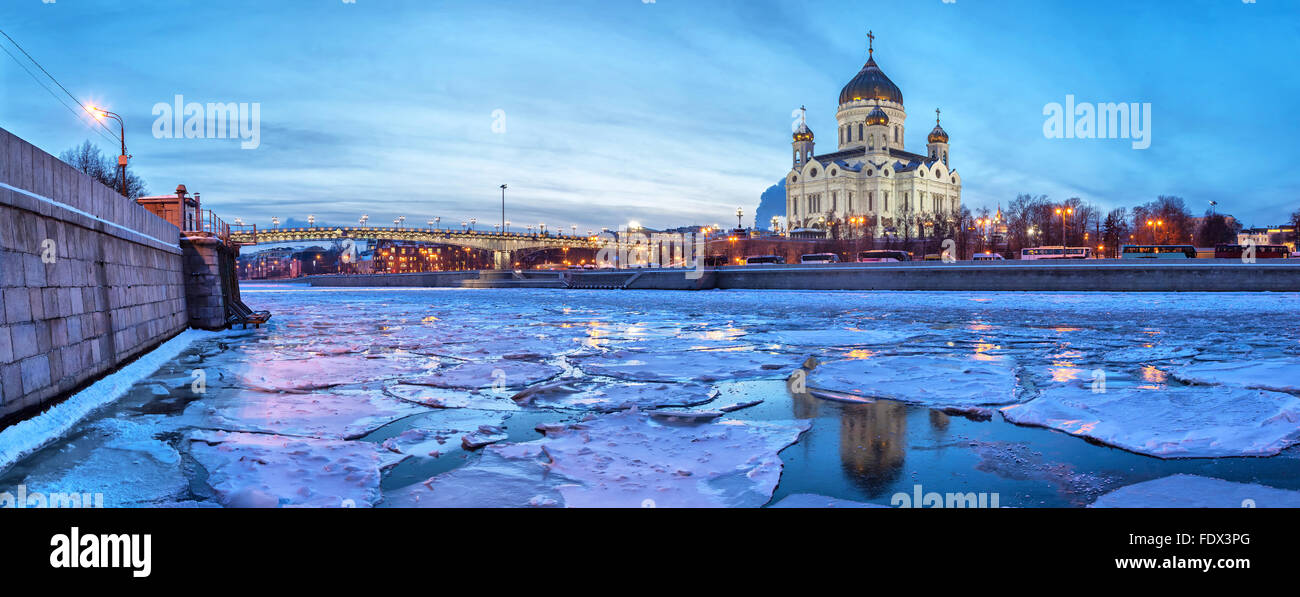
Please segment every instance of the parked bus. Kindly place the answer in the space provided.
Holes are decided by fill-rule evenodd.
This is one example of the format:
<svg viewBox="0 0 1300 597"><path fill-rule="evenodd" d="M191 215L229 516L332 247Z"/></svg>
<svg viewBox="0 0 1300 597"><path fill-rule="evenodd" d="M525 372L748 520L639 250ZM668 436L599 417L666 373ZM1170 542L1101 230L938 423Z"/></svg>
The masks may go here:
<svg viewBox="0 0 1300 597"><path fill-rule="evenodd" d="M1290 251L1287 246L1279 245L1256 245L1254 256L1258 259L1267 259L1288 258ZM1245 246L1237 244L1217 244L1214 250L1214 258L1219 259L1241 259L1245 250Z"/></svg>
<svg viewBox="0 0 1300 597"><path fill-rule="evenodd" d="M1023 248L1019 257L1023 260L1057 259L1088 259L1092 258L1092 249L1088 247L1041 246L1043 247Z"/></svg>
<svg viewBox="0 0 1300 597"><path fill-rule="evenodd" d="M1193 245L1122 245L1121 250L1121 258L1126 259L1196 259L1197 251Z"/></svg>
<svg viewBox="0 0 1300 597"><path fill-rule="evenodd" d="M858 252L857 261L862 263L879 262L902 262L911 260L910 254L904 251L894 250L870 250Z"/></svg>
<svg viewBox="0 0 1300 597"><path fill-rule="evenodd" d="M990 252L972 254L972 261L1002 261L1006 259L1001 254Z"/></svg>
<svg viewBox="0 0 1300 597"><path fill-rule="evenodd" d="M783 257L775 255L762 255L760 256L753 256L747 257L745 261L746 265L761 265L782 264L786 263Z"/></svg>
<svg viewBox="0 0 1300 597"><path fill-rule="evenodd" d="M841 261L838 255L834 253L817 253L813 254L805 254L800 257L800 263L807 264L817 264L838 263Z"/></svg>

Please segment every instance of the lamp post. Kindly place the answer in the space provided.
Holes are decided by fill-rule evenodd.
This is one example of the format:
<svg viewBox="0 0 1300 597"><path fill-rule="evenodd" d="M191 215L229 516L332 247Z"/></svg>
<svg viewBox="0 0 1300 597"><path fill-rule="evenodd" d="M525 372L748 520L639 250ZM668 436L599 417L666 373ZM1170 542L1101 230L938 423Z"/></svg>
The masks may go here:
<svg viewBox="0 0 1300 597"><path fill-rule="evenodd" d="M309 215L307 219L307 220L309 224L309 228L314 228L315 216L313 215Z"/></svg>
<svg viewBox="0 0 1300 597"><path fill-rule="evenodd" d="M503 231L508 229L509 222L506 221L505 216L505 192L507 188L508 184L502 184L500 185L502 200L501 215L502 227Z"/></svg>
<svg viewBox="0 0 1300 597"><path fill-rule="evenodd" d="M773 233L780 233L779 226L779 216L773 216L770 221L771 227Z"/></svg>
<svg viewBox="0 0 1300 597"><path fill-rule="evenodd" d="M126 172L128 161L130 157L127 153L125 142L124 122L119 115L96 107L92 105L85 108L98 120L105 118L112 118L118 121L120 129L121 152L118 158L118 173L120 185L120 189L122 196L129 198L127 189L126 176Z"/></svg>
<svg viewBox="0 0 1300 597"><path fill-rule="evenodd" d="M368 222L369 218L368 214L363 214L359 220L359 224L363 227L368 227Z"/></svg>
<svg viewBox="0 0 1300 597"><path fill-rule="evenodd" d="M470 230L473 231L477 221L477 218L470 218L469 220Z"/></svg>
<svg viewBox="0 0 1300 597"><path fill-rule="evenodd" d="M273 229L278 229L279 221L278 217L273 217L271 220L273 227Z"/></svg>
<svg viewBox="0 0 1300 597"><path fill-rule="evenodd" d="M1062 247L1069 245L1066 238L1066 215L1073 215L1073 209L1069 207L1063 208L1057 208L1055 212L1061 219L1062 241Z"/></svg>

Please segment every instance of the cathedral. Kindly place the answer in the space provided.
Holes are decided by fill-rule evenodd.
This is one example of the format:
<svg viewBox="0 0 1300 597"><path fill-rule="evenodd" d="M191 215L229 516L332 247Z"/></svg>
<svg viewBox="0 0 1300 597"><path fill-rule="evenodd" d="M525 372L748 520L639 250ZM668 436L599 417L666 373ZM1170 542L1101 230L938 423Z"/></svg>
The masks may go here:
<svg viewBox="0 0 1300 597"><path fill-rule="evenodd" d="M833 152L816 155L814 148L814 135L807 125L804 111L793 134L793 166L786 179L786 231L806 235L842 237L891 234L908 236L919 235L923 226L937 218L950 218L961 206L961 176L950 166L949 137L937 120L940 113L936 108L936 124L927 137L926 153L920 154L904 150L906 112L901 91L882 71L874 60L874 35L869 33L869 58L859 73L843 87L838 100L838 146Z"/></svg>

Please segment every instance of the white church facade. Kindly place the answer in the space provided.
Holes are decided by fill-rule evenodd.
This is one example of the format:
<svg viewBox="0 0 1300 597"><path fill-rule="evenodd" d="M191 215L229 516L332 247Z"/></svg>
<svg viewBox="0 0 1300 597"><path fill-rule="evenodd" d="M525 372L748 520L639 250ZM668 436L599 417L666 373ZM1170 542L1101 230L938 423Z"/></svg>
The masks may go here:
<svg viewBox="0 0 1300 597"><path fill-rule="evenodd" d="M928 134L925 154L915 153L904 150L906 113L901 90L884 74L874 60L873 42L865 66L841 91L838 104L838 145L834 152L816 155L814 136L802 115L793 135L792 168L786 179L786 230L828 233L841 237L865 234L905 234L939 218L945 219L961 209L961 176L951 167L948 135L938 122Z"/></svg>

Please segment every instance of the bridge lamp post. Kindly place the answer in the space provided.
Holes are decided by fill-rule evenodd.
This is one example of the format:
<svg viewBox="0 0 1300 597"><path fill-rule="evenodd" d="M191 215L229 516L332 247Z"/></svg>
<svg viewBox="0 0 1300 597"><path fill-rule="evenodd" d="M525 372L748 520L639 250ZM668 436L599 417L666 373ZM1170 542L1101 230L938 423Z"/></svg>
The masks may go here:
<svg viewBox="0 0 1300 597"><path fill-rule="evenodd" d="M472 232L477 222L477 218L470 218L469 221L469 227Z"/></svg>
<svg viewBox="0 0 1300 597"><path fill-rule="evenodd" d="M501 184L500 188L502 192L502 201L501 216L502 226L503 230L508 230L509 222L505 218L505 192L507 188L507 184Z"/></svg>
<svg viewBox="0 0 1300 597"><path fill-rule="evenodd" d="M439 216L438 216L434 218L434 225L436 229L440 224L441 217Z"/></svg>
<svg viewBox="0 0 1300 597"><path fill-rule="evenodd" d="M576 236L577 225L573 224L572 226L571 224L571 230L572 236Z"/></svg>
<svg viewBox="0 0 1300 597"><path fill-rule="evenodd" d="M434 228L435 223L434 219L430 218L431 219L427 220L427 224L431 229Z"/></svg>
<svg viewBox="0 0 1300 597"><path fill-rule="evenodd" d="M363 227L368 227L368 222L369 218L368 214L363 214L359 220L359 224Z"/></svg>
<svg viewBox="0 0 1300 597"><path fill-rule="evenodd" d="M309 228L314 228L315 219L314 215L309 215L307 219L307 220L309 224Z"/></svg>
<svg viewBox="0 0 1300 597"><path fill-rule="evenodd" d="M274 228L278 228L279 223L278 217L273 217L271 220L273 227Z"/></svg>
<svg viewBox="0 0 1300 597"><path fill-rule="evenodd" d="M511 223L509 220L505 220L503 223L505 233L508 234Z"/></svg>

